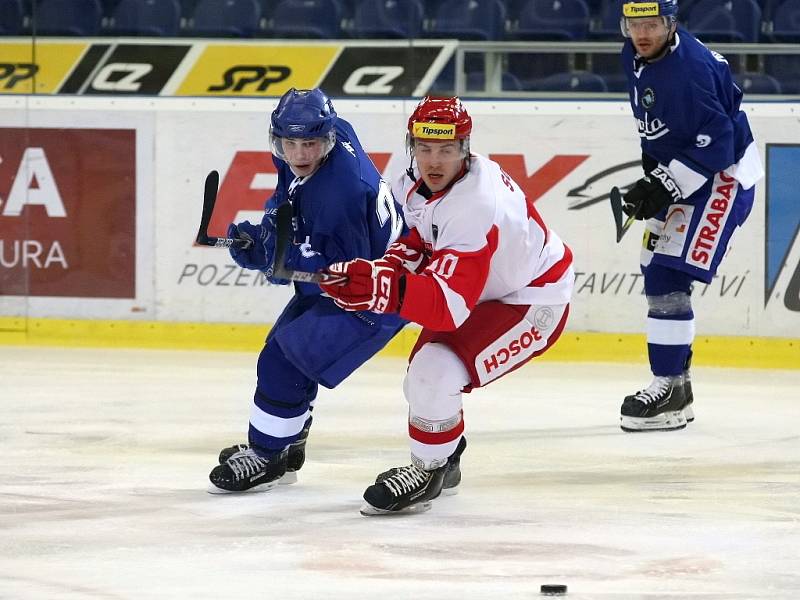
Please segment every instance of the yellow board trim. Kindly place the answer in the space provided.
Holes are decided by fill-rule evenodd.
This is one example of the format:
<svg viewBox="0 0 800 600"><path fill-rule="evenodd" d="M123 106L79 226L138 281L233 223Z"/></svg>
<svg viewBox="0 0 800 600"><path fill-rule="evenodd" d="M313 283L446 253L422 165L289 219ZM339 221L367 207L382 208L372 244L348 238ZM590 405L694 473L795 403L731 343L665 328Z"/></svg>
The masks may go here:
<svg viewBox="0 0 800 600"><path fill-rule="evenodd" d="M0 345L57 346L205 350L259 352L269 329L269 325L95 320L70 320L16 317L0 317ZM702 366L791 369L800 369L800 339L727 336L699 336L694 343L694 364ZM565 332L554 348L535 360L574 362L608 362L647 363L646 342L644 334L614 334L590 332ZM407 357L418 336L418 329L406 328L385 347L381 356Z"/></svg>
<svg viewBox="0 0 800 600"><path fill-rule="evenodd" d="M637 17L646 17L659 16L660 12L658 2L638 3L631 2L623 5L623 15L626 17L636 18Z"/></svg>

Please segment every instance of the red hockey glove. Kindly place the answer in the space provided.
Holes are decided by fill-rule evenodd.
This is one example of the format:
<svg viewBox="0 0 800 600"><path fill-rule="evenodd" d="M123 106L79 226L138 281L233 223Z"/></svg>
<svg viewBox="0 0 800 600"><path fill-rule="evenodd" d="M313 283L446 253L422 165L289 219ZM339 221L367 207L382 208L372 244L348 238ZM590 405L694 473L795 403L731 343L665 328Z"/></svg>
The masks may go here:
<svg viewBox="0 0 800 600"><path fill-rule="evenodd" d="M424 255L420 251L410 247L401 242L395 242L389 246L383 258L387 261L400 268L413 273L417 273L424 259Z"/></svg>
<svg viewBox="0 0 800 600"><path fill-rule="evenodd" d="M333 264L328 268L328 272L335 275L343 275L347 277L347 282L340 284L320 284L320 286L334 301L341 308L352 311L370 311L380 313L393 313L398 312L400 307L399 288L401 273L400 269L391 262L382 258L374 261L370 261L360 258L347 262Z"/></svg>

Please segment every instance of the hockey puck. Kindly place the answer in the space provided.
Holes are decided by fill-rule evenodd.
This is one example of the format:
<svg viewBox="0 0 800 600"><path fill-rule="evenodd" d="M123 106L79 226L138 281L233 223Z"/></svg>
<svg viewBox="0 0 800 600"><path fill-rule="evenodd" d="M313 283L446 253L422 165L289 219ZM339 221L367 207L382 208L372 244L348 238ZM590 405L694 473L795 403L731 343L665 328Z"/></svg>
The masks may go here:
<svg viewBox="0 0 800 600"><path fill-rule="evenodd" d="M567 586L559 584L543 584L540 588L540 592L545 595L552 596L565 595L567 592Z"/></svg>

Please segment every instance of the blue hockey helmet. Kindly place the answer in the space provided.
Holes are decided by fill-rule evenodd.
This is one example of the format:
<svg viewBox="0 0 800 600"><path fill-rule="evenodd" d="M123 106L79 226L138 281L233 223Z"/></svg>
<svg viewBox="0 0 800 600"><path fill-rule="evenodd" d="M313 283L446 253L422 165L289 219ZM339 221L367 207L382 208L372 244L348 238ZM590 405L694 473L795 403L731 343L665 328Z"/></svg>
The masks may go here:
<svg viewBox="0 0 800 600"><path fill-rule="evenodd" d="M625 37L630 37L628 25L628 19L632 19L648 17L662 17L668 30L677 20L678 10L678 0L629 0L622 3L622 16L620 21L620 25L622 32Z"/></svg>
<svg viewBox="0 0 800 600"><path fill-rule="evenodd" d="M677 18L678 10L678 4L677 0L652 0L648 1L642 0L630 0L622 3L622 16L631 18L660 16L671 17L673 21Z"/></svg>
<svg viewBox="0 0 800 600"><path fill-rule="evenodd" d="M271 115L270 126L270 137L274 153L280 158L285 160L281 138L324 138L325 146L323 157L332 149L335 142L335 132L334 127L338 117L331 101L320 88L298 90L292 87L281 98L277 106Z"/></svg>

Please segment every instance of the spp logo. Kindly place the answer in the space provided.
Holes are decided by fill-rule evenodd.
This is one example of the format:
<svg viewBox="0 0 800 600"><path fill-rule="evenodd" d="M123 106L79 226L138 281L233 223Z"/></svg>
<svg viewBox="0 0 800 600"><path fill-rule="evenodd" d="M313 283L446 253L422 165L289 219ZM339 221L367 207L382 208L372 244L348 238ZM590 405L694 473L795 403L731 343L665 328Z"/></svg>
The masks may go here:
<svg viewBox="0 0 800 600"><path fill-rule="evenodd" d="M249 91L263 93L267 91L269 87L284 81L290 77L292 73L291 68L285 65L235 65L224 72L222 76L223 81L219 84L209 86L206 91L213 92L244 92Z"/></svg>
<svg viewBox="0 0 800 600"><path fill-rule="evenodd" d="M26 63L22 62L16 63L8 63L0 62L0 90L12 90L21 82L32 79L39 71L39 66L33 63Z"/></svg>

